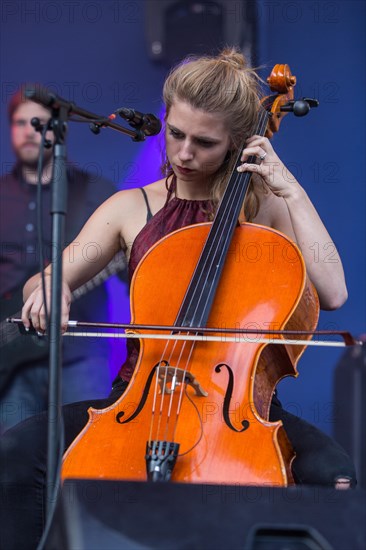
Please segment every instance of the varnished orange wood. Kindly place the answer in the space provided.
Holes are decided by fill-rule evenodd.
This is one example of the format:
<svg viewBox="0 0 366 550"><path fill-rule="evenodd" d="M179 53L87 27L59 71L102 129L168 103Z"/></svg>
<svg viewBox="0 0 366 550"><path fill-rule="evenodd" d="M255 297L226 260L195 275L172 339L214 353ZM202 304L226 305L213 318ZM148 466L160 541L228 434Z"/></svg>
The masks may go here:
<svg viewBox="0 0 366 550"><path fill-rule="evenodd" d="M272 70L270 75L267 80L271 90L277 92L278 94L274 99L270 110L273 116L269 119L266 132L266 136L270 138L277 132L284 116L286 116L287 112L281 111L281 107L286 104L294 98L294 88L296 84L296 77L291 72L290 67L286 64L276 64ZM264 102L267 100L264 97Z"/></svg>
<svg viewBox="0 0 366 550"><path fill-rule="evenodd" d="M269 358L262 361L271 345L248 343L243 336L238 336L238 343L226 343L223 335L222 342L166 343L160 340L140 340L140 356L133 378L126 391L116 404L104 410L89 410L89 423L70 447L64 458L62 477L135 480L146 480L145 447L148 439L176 441L180 444L180 453L171 480L179 482L288 485L292 481L289 467L292 458L281 423L268 422L268 402L278 379L289 374L296 375L296 363L303 350L301 345L290 352L283 346L285 368ZM296 316L306 311L307 327L315 328L317 320L317 302L307 281L303 259L298 249L285 236L274 230L252 224L244 224L235 231L207 326L218 328L238 327L242 328L279 329L297 326ZM209 231L211 224L200 224L179 230L166 237L149 250L136 269L131 288L132 322L173 325ZM180 392L174 393L173 399L159 391L157 395L157 411L152 418L155 384L151 387L146 404L137 417L129 423L121 424L116 421L116 415L124 411L124 419L129 419L136 409L151 370L162 359L169 361L170 365L189 369L208 396L197 396L191 385L183 395L179 411ZM230 407L230 420L237 430L241 430L243 420L249 421L249 428L238 433L229 428L223 419L223 401L228 382L228 372L224 366L219 373L214 368L221 363L229 365L233 372L234 386ZM270 376L264 376L267 361Z"/></svg>

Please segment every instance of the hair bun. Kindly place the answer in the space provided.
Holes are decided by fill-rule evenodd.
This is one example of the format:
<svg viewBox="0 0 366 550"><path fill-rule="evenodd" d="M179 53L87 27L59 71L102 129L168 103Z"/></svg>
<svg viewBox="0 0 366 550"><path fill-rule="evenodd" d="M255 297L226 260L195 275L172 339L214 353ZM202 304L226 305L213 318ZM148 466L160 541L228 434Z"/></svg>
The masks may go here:
<svg viewBox="0 0 366 550"><path fill-rule="evenodd" d="M227 47L220 52L218 56L219 61L225 62L230 64L234 68L240 70L247 68L247 62L244 56L241 51L240 51L234 47Z"/></svg>

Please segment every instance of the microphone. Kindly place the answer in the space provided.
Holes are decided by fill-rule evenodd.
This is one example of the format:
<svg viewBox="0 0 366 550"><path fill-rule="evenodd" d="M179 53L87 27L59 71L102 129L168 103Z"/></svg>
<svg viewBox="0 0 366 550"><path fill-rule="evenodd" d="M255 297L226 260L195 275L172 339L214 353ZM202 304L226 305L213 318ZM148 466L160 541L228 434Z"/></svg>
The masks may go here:
<svg viewBox="0 0 366 550"><path fill-rule="evenodd" d="M25 90L24 94L26 98L30 100L40 104L48 108L56 108L65 107L69 113L75 105L73 103L60 97L43 86L38 84L36 85L28 85Z"/></svg>
<svg viewBox="0 0 366 550"><path fill-rule="evenodd" d="M128 121L129 125L135 128L143 131L147 136L151 136L156 135L160 132L161 128L161 121L154 115L150 113L145 114L140 112L133 109L125 108L120 108L115 111L115 113L120 115L123 118Z"/></svg>
<svg viewBox="0 0 366 550"><path fill-rule="evenodd" d="M62 108L66 110L67 115L71 115L75 114L81 117L92 121L95 127L91 128L94 133L99 133L98 123L102 123L107 120L85 110L80 108L72 102L57 95L43 86L37 85L28 85L25 90L25 97L30 100L41 104L47 108L51 108L55 110ZM117 113L123 118L128 121L129 125L136 129L135 141L143 140L145 135L150 136L156 135L160 132L162 125L160 120L154 115L149 113L145 114L133 109L123 108L119 108L112 114L108 116L108 120L114 120Z"/></svg>

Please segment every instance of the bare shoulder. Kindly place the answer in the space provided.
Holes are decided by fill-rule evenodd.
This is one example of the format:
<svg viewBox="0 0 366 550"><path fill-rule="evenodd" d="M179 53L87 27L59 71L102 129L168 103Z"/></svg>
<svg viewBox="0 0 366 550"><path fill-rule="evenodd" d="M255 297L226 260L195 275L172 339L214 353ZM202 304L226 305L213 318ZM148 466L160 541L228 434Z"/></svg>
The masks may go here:
<svg viewBox="0 0 366 550"><path fill-rule="evenodd" d="M166 183L165 179L162 179L145 186L144 187L151 210L153 214L159 211L164 205L166 201L167 196L167 192Z"/></svg>
<svg viewBox="0 0 366 550"><path fill-rule="evenodd" d="M84 240L98 240L103 241L104 246L112 246L116 247L118 242L121 248L125 250L128 248L126 238L126 233L127 229L131 223L135 223L135 218L141 207L139 200L141 193L137 190L128 190L115 193L99 206L84 226L80 234Z"/></svg>
<svg viewBox="0 0 366 550"><path fill-rule="evenodd" d="M97 209L96 213L103 217L108 217L111 222L116 222L117 219L119 224L126 216L130 216L131 214L135 214L141 205L139 200L141 193L136 189L130 189L117 192L110 197Z"/></svg>
<svg viewBox="0 0 366 550"><path fill-rule="evenodd" d="M117 193L111 198L113 211L120 223L121 239L123 240L128 253L137 235L145 225L147 220L147 207L145 198L140 188L132 188L134 189L124 190ZM150 209L153 215L164 206L166 198L165 180L160 180L144 187Z"/></svg>

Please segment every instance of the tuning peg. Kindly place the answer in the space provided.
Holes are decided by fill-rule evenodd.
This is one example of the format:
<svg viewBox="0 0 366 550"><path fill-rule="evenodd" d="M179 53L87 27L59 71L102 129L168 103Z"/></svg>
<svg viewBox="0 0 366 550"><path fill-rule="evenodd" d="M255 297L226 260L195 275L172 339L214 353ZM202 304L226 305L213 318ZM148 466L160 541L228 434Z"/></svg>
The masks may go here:
<svg viewBox="0 0 366 550"><path fill-rule="evenodd" d="M286 104L281 106L280 110L284 112L293 112L295 116L301 117L307 115L311 108L317 107L320 103L315 99L307 98L303 98L299 100L293 100Z"/></svg>
<svg viewBox="0 0 366 550"><path fill-rule="evenodd" d="M315 99L311 98L302 98L302 100L307 102L311 108L314 108L319 106L319 101Z"/></svg>

